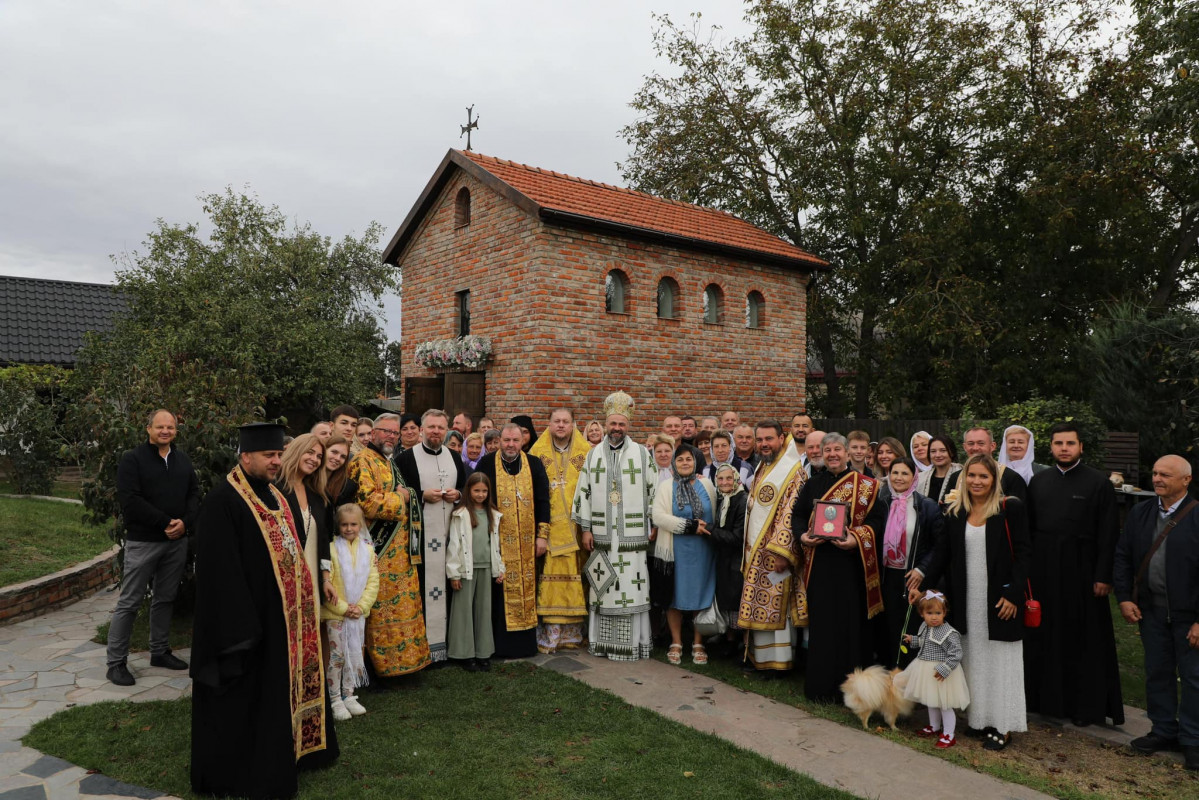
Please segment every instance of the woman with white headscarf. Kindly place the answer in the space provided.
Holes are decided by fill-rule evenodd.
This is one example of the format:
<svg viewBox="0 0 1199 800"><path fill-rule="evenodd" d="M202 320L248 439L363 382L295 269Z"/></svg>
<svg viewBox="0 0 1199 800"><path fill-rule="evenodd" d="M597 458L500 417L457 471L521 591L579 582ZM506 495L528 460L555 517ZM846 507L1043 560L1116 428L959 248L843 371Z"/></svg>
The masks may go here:
<svg viewBox="0 0 1199 800"><path fill-rule="evenodd" d="M910 439L908 453L917 468L919 474L931 470L932 464L928 454L928 450L932 435L926 431L921 430L912 435Z"/></svg>
<svg viewBox="0 0 1199 800"><path fill-rule="evenodd" d="M1012 425L1005 429L1003 435L1003 442L999 457L999 463L1014 471L1022 477L1027 485L1031 481L1032 475L1048 468L1044 465L1034 463L1035 451L1033 433L1028 428L1018 425Z"/></svg>

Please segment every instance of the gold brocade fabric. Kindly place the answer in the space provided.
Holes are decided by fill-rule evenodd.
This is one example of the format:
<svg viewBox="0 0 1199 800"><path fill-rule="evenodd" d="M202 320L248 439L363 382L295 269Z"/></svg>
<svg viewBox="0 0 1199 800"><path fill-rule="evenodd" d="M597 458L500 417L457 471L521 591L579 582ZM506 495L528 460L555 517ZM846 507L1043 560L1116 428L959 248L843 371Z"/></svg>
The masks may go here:
<svg viewBox="0 0 1199 800"><path fill-rule="evenodd" d="M543 623L566 624L579 622L587 616L583 582L581 573L582 561L577 526L570 516L579 475L591 446L576 429L568 448L560 452L554 446L551 434L547 429L529 451L529 455L540 459L545 468L550 488L550 506L551 516L548 545L537 587L537 612Z"/></svg>
<svg viewBox="0 0 1199 800"><path fill-rule="evenodd" d="M775 502L775 506L766 529L759 537L748 557L743 570L744 582L737 623L739 627L750 630L783 630L789 615L793 624L801 624L796 575L799 562L799 546L791 531L792 509L807 477L797 460L782 484L781 491L764 480L755 480L751 497L761 503ZM774 559L785 561L791 573L786 579L772 583L769 576L773 573Z"/></svg>
<svg viewBox="0 0 1199 800"><path fill-rule="evenodd" d="M506 627L508 631L528 630L537 626L535 541L537 529L534 512L533 484L527 456L523 451L519 456L520 468L516 476L508 473L498 452L496 458L496 496L498 508L501 513L499 536L501 557L505 566L506 575L503 585Z"/></svg>
<svg viewBox="0 0 1199 800"><path fill-rule="evenodd" d="M848 532L855 535L864 569L868 619L883 611L881 580L874 531L864 523L877 498L879 483L851 469L825 493L821 500L834 500L845 503L848 507ZM816 548L804 546L803 573L805 586L812 569Z"/></svg>
<svg viewBox="0 0 1199 800"><path fill-rule="evenodd" d="M313 587L313 580L296 533L296 526L286 499L273 485L269 487L279 510L272 510L265 505L250 486L241 467L237 466L227 475L227 480L251 509L265 541L281 596L288 646L288 679L295 759L326 748L325 687L320 642L318 599Z"/></svg>

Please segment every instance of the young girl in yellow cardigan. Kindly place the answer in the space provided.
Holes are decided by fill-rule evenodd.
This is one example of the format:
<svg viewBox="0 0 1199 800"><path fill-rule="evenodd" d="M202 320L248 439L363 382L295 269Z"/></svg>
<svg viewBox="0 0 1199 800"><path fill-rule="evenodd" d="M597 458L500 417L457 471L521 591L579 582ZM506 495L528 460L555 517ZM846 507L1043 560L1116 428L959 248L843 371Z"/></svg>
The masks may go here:
<svg viewBox="0 0 1199 800"><path fill-rule="evenodd" d="M330 651L327 681L334 720L344 721L367 712L354 693L356 688L367 683L367 675L363 658L365 622L378 593L379 579L374 550L368 538L361 536L366 527L363 512L357 504L350 503L338 507L336 517L338 535L331 549L331 579L337 593L337 602L324 604L321 617L326 623Z"/></svg>

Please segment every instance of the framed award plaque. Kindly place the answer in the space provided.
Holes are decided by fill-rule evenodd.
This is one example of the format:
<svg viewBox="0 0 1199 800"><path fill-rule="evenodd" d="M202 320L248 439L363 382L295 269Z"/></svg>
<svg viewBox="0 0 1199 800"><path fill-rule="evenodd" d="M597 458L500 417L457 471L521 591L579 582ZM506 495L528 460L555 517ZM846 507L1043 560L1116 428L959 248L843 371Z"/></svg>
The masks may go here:
<svg viewBox="0 0 1199 800"><path fill-rule="evenodd" d="M815 538L835 540L846 540L848 506L843 502L832 500L822 500L816 502L813 514L811 535Z"/></svg>

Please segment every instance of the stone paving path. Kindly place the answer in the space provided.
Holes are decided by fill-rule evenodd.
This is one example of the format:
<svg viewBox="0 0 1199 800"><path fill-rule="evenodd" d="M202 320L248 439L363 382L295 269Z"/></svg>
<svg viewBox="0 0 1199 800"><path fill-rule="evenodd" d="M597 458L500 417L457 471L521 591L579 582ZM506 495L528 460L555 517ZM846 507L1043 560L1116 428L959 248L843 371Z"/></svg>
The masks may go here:
<svg viewBox="0 0 1199 800"><path fill-rule="evenodd" d="M949 798L1042 800L1046 795L966 769L865 732L812 716L798 709L656 661L620 664L584 655L535 657L533 661L697 729L714 734L828 784L871 798ZM129 665L138 682L133 687L118 687L106 681L105 648L91 641L98 625L109 620L118 593L103 591L85 600L44 616L0 628L0 800L96 800L165 797L157 791L124 784L21 745L20 740L36 722L73 705L112 700L171 700L191 693L187 674L149 666L149 653L130 654ZM1121 728L1094 726L1082 730L1120 744L1148 730L1145 712L1127 707L1128 722ZM178 654L187 661L190 653L182 649Z"/></svg>
<svg viewBox="0 0 1199 800"><path fill-rule="evenodd" d="M103 591L90 598L47 615L0 628L0 800L100 800L131 797L146 798L163 797L160 792L117 782L101 774L89 774L83 769L21 745L20 740L36 722L70 706L109 700L172 700L191 692L187 673L149 667L149 653L131 654L128 663L138 682L132 687L117 687L106 680L105 647L91 641L98 625L109 620L118 593ZM178 652L187 661L187 650Z"/></svg>

